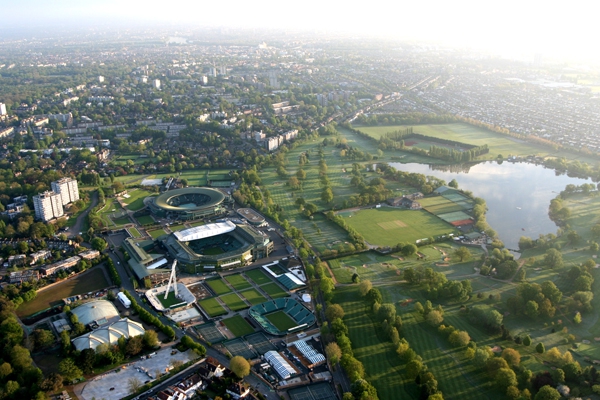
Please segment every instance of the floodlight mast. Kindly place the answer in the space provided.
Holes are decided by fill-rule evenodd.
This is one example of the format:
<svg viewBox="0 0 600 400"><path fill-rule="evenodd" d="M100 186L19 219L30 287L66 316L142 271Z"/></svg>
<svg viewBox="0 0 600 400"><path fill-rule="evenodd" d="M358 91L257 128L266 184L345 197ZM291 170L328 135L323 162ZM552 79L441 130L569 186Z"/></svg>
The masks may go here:
<svg viewBox="0 0 600 400"><path fill-rule="evenodd" d="M164 299L167 300L171 285L173 282L174 294L177 299L178 295L177 285L176 278L176 270L177 260L175 260L172 265L171 270L171 272L166 291Z"/></svg>

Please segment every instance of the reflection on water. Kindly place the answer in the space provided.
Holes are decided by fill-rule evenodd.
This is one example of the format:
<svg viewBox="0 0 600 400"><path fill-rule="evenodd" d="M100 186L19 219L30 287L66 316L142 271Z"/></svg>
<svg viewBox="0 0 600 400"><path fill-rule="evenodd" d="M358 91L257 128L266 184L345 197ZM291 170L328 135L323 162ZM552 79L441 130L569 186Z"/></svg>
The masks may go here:
<svg viewBox="0 0 600 400"><path fill-rule="evenodd" d="M591 180L569 177L565 175L557 175L554 170L547 169L540 165L521 163L507 163L486 162L481 164L470 165L466 168L443 168L421 164L411 163L407 164L395 163L388 164L399 170L430 175L449 181L456 179L460 189L469 190L476 196L485 199L488 209L486 217L489 224L498 234L500 238L508 248L517 249L519 238L524 235L536 239L540 234L555 233L558 227L548 218L548 208L551 200L569 184L580 185L584 183L592 183Z"/></svg>

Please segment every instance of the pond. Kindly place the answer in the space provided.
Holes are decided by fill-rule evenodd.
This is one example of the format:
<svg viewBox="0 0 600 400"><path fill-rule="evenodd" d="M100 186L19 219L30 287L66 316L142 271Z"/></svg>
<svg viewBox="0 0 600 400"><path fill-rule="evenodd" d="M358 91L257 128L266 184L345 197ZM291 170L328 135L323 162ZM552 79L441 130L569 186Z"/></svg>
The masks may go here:
<svg viewBox="0 0 600 400"><path fill-rule="evenodd" d="M398 163L388 163L398 170L434 176L449 182L454 179L458 182L459 188L473 192L475 196L483 198L486 202L488 209L486 216L488 223L496 232L507 248L518 249L518 242L521 236L527 236L535 239L541 234L556 233L557 227L553 221L548 217L548 208L551 200L569 184L580 185L584 183L593 183L589 180L569 177L565 175L559 175L553 170L535 164L506 162L499 164L495 162L483 162L457 172L439 170L440 166L430 166L426 164L410 163L406 164Z"/></svg>

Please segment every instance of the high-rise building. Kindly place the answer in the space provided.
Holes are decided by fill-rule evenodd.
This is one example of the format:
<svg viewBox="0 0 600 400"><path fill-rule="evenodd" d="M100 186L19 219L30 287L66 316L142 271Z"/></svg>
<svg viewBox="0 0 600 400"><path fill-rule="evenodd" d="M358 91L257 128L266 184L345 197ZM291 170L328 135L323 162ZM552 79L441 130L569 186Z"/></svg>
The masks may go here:
<svg viewBox="0 0 600 400"><path fill-rule="evenodd" d="M0 115L5 115L7 114L6 105L4 103L0 103Z"/></svg>
<svg viewBox="0 0 600 400"><path fill-rule="evenodd" d="M61 196L61 203L63 206L76 201L80 199L79 198L78 185L76 180L71 178L66 177L51 183L51 187L53 191Z"/></svg>
<svg viewBox="0 0 600 400"><path fill-rule="evenodd" d="M46 222L64 215L64 211L61 196L60 194L51 191L47 191L39 194L37 196L33 196L33 200L35 212L36 217Z"/></svg>
<svg viewBox="0 0 600 400"><path fill-rule="evenodd" d="M104 76L98 76L98 79L99 83L103 83L105 80Z"/></svg>
<svg viewBox="0 0 600 400"><path fill-rule="evenodd" d="M161 81L159 79L155 79L153 83L153 84L155 88L156 89L160 89L161 85Z"/></svg>

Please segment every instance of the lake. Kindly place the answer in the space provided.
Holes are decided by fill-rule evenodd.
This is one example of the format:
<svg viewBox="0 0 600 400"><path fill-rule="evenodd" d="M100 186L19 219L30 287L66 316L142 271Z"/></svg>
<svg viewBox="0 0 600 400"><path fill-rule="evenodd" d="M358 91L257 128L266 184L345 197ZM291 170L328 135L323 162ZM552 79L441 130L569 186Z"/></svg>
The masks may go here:
<svg viewBox="0 0 600 400"><path fill-rule="evenodd" d="M388 163L398 170L434 176L449 182L454 179L459 183L459 189L471 191L475 196L483 198L486 202L488 209L486 216L488 223L496 232L507 248L518 249L518 242L521 236L527 236L535 239L541 234L556 233L557 227L554 222L549 219L548 212L550 201L569 184L580 185L584 183L593 183L588 179L572 178L565 175L556 175L555 171L536 164L505 162L501 164L494 162L485 162L471 166L467 171L453 172L434 170L440 166L430 166L426 164L408 163Z"/></svg>

